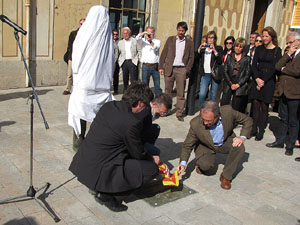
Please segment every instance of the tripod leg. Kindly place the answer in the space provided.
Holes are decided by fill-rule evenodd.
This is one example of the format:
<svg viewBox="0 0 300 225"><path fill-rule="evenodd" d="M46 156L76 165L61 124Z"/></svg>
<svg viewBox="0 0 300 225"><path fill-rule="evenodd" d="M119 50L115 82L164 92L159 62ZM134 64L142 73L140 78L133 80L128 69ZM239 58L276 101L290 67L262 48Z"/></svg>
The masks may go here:
<svg viewBox="0 0 300 225"><path fill-rule="evenodd" d="M23 198L28 197L27 194L23 194L25 195L21 195L19 196L13 197L3 200L0 201L0 204L9 203L9 202L14 200Z"/></svg>

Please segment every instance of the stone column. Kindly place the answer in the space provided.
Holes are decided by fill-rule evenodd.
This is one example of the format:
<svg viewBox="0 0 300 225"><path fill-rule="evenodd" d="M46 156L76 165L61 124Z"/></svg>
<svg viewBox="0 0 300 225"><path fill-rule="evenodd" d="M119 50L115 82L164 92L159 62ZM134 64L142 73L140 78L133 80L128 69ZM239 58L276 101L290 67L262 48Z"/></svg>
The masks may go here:
<svg viewBox="0 0 300 225"><path fill-rule="evenodd" d="M281 19L283 6L283 0L267 0L269 1L268 3L269 5L267 11L265 23L265 27L268 26L269 26L273 27L276 32L279 32L280 30Z"/></svg>
<svg viewBox="0 0 300 225"><path fill-rule="evenodd" d="M245 37L245 38L249 43L249 39L251 32L253 20L254 11L255 7L255 0L244 0L244 9L242 19L243 19L241 33L241 37Z"/></svg>

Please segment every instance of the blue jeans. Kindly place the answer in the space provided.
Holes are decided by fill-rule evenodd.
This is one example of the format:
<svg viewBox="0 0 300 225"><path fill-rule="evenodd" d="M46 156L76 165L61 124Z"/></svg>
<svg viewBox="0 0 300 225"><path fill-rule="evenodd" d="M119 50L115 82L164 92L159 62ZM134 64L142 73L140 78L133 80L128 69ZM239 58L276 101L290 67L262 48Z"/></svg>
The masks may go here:
<svg viewBox="0 0 300 225"><path fill-rule="evenodd" d="M160 87L160 75L158 71L157 72L157 67L153 66L148 66L144 64L142 66L142 78L143 82L149 86L150 77L152 74L153 81L154 83L155 95L162 93L162 89Z"/></svg>
<svg viewBox="0 0 300 225"><path fill-rule="evenodd" d="M201 81L200 87L199 100L199 104L200 108L201 106L204 102L206 98L209 87L210 83L211 85L210 98L208 98L212 101L216 101L216 97L218 92L218 83L215 82L212 78L210 73L206 73L202 76Z"/></svg>

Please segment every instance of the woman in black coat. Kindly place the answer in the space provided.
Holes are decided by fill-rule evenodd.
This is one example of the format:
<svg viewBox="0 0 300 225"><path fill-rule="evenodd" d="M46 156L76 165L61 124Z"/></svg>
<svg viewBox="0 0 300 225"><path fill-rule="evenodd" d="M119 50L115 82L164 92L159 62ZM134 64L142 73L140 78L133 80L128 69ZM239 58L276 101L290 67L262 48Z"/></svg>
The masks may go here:
<svg viewBox="0 0 300 225"><path fill-rule="evenodd" d="M254 84L251 89L250 98L252 101L252 109L253 125L252 129L251 136L255 136L255 140L260 141L263 137L267 125L268 113L268 109L269 105L272 101L273 96L275 87L275 65L282 56L280 47L278 47L277 35L272 27L267 27L263 29L263 43L265 44L256 48L255 53L252 64L252 67Z"/></svg>
<svg viewBox="0 0 300 225"><path fill-rule="evenodd" d="M234 44L234 53L227 56L224 67L224 80L223 93L221 103L221 105L225 105L229 104L232 96L232 108L240 112L245 113L245 106L244 102L247 102L248 83L247 83L250 77L251 73L251 58L243 53L244 48L246 44L245 38L238 38Z"/></svg>

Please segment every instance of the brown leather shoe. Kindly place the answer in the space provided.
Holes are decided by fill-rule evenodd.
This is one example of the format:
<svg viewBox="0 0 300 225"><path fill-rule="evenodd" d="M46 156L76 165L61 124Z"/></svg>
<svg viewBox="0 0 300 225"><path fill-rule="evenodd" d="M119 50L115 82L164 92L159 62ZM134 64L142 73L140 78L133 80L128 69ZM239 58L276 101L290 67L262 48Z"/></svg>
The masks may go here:
<svg viewBox="0 0 300 225"><path fill-rule="evenodd" d="M201 169L199 168L201 167L196 166L196 172L201 175L203 175L203 173Z"/></svg>
<svg viewBox="0 0 300 225"><path fill-rule="evenodd" d="M223 175L223 174L222 172L220 176L221 186L222 188L228 190L231 188L231 184L230 180L227 180Z"/></svg>
<svg viewBox="0 0 300 225"><path fill-rule="evenodd" d="M69 91L65 91L67 90L63 91L62 95L63 94L64 95L68 95L72 93Z"/></svg>
<svg viewBox="0 0 300 225"><path fill-rule="evenodd" d="M178 121L184 122L184 118L181 116L177 116Z"/></svg>

